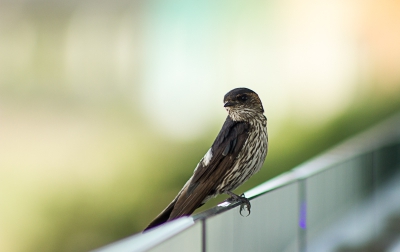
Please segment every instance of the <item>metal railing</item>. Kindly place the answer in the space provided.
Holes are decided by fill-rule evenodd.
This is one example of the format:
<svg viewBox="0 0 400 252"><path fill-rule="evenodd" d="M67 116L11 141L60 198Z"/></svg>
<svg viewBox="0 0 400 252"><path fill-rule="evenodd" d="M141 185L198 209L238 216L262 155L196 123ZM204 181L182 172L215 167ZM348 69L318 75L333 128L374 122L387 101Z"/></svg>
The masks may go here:
<svg viewBox="0 0 400 252"><path fill-rule="evenodd" d="M245 196L251 200L252 214L245 218L240 215L236 204L223 203L209 210L190 217L184 217L170 222L143 234L137 234L96 250L97 252L172 251L330 251L353 246L359 246L369 240L378 237L385 218L391 213L400 210L400 119L400 113L378 125L350 139L319 156L297 167L246 192ZM394 239L388 247L400 242L400 234L398 240Z"/></svg>

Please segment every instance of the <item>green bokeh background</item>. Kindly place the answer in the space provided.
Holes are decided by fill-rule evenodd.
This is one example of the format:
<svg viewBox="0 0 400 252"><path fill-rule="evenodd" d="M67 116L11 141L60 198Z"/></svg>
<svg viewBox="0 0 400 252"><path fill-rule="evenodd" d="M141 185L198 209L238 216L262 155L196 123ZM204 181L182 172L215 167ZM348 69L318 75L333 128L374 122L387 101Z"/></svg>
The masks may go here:
<svg viewBox="0 0 400 252"><path fill-rule="evenodd" d="M226 116L221 101L224 94L231 89L240 86L250 87L260 94L268 118L270 149L263 169L236 191L240 193L292 168L332 146L400 110L400 19L397 15L400 5L389 1L340 3L329 1L315 2L213 1L76 1L32 1L0 2L0 251L87 251L139 232L169 203L191 175L196 165L211 145ZM220 196L198 209L205 210L224 200L227 196ZM332 52L341 56L329 58ZM348 51L354 54L348 59ZM313 26L320 21L322 26Z"/></svg>

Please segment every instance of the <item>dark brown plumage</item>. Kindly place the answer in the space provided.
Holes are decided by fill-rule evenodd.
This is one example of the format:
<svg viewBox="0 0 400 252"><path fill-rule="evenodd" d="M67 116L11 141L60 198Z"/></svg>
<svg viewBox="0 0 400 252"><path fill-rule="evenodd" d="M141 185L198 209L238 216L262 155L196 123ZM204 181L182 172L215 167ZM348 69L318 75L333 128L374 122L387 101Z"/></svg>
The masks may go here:
<svg viewBox="0 0 400 252"><path fill-rule="evenodd" d="M268 149L267 119L263 114L264 110L261 101L255 92L246 88L236 88L227 93L224 97L224 106L229 113L217 137L209 150L206 154L200 161L194 171L193 175L187 182L175 198L148 226L145 230L152 228L172 219L191 214L209 199L223 193L230 195L232 200L240 201L250 209L250 202L245 198L237 195L231 192L250 178L254 174L259 171L265 159Z"/></svg>

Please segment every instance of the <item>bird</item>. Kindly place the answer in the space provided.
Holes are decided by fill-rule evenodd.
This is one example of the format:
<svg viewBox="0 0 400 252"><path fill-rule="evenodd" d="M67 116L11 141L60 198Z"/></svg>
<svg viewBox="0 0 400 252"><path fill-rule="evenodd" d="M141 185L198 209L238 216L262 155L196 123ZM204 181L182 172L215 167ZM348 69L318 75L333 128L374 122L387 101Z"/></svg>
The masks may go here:
<svg viewBox="0 0 400 252"><path fill-rule="evenodd" d="M243 208L247 207L250 215L250 201L242 194L240 196L232 192L245 182L253 175L261 169L267 155L268 149L267 119L264 114L264 109L261 101L257 93L247 88L241 87L232 90L225 94L223 101L223 105L228 114L222 127L211 147L197 165L192 175L169 205L143 230L146 231L162 224L180 217L190 215L198 208L210 199L222 194L229 194L228 202L241 202L240 215Z"/></svg>

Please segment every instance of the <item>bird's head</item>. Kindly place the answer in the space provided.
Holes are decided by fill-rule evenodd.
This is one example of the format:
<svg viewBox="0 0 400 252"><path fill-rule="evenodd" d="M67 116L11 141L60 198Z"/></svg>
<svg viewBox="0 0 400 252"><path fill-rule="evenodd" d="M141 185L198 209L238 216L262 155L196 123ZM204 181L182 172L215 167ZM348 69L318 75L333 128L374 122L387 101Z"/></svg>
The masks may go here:
<svg viewBox="0 0 400 252"><path fill-rule="evenodd" d="M247 121L255 117L253 116L262 115L264 111L261 100L255 92L249 89L245 88L237 88L228 92L224 97L224 106L228 112L228 113L232 120L237 121Z"/></svg>

